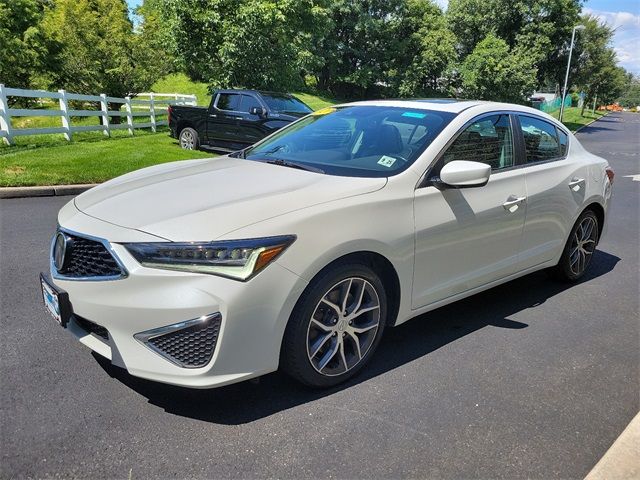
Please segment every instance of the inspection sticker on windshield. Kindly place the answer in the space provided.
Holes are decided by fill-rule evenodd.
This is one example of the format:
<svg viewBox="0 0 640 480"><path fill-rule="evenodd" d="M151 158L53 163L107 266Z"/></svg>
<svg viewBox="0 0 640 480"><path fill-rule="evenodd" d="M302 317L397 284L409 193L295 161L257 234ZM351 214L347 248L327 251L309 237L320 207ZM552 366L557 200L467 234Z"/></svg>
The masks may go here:
<svg viewBox="0 0 640 480"><path fill-rule="evenodd" d="M389 156L383 155L378 161L377 163L384 166L389 168L392 167L396 160L395 158Z"/></svg>
<svg viewBox="0 0 640 480"><path fill-rule="evenodd" d="M336 111L336 109L332 107L326 107L312 113L311 115L314 116L319 116L326 115L328 114Z"/></svg>
<svg viewBox="0 0 640 480"><path fill-rule="evenodd" d="M401 115L404 117L417 118L421 119L426 117L426 114L414 112L405 112Z"/></svg>

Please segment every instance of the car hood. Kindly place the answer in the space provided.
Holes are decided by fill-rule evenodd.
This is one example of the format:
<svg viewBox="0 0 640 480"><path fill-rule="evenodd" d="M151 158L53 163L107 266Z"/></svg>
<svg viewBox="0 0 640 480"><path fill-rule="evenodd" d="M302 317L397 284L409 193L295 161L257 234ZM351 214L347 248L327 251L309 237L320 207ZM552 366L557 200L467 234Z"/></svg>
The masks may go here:
<svg viewBox="0 0 640 480"><path fill-rule="evenodd" d="M232 231L263 220L322 203L380 190L386 183L386 178L358 178L333 176L225 156L212 159L173 162L143 169L117 178L86 191L75 199L75 206L85 214L116 225L138 230L174 241L203 241L212 240Z"/></svg>

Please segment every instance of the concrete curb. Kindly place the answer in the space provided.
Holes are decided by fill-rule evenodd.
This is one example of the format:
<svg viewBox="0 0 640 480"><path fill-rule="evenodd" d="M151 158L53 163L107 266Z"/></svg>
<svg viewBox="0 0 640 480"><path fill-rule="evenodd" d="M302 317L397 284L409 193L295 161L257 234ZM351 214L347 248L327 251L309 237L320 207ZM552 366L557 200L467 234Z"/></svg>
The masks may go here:
<svg viewBox="0 0 640 480"><path fill-rule="evenodd" d="M39 186L35 187L4 187L0 188L0 198L24 198L31 197L54 196L77 195L97 185L98 184L80 184L76 185Z"/></svg>
<svg viewBox="0 0 640 480"><path fill-rule="evenodd" d="M640 478L640 413L638 413L629 424L605 454L585 478L585 480L628 480Z"/></svg>
<svg viewBox="0 0 640 480"><path fill-rule="evenodd" d="M581 130L587 127L601 119L609 115L612 112L608 112L606 113L600 117L593 120L577 129L575 132L573 132L574 135L580 131Z"/></svg>

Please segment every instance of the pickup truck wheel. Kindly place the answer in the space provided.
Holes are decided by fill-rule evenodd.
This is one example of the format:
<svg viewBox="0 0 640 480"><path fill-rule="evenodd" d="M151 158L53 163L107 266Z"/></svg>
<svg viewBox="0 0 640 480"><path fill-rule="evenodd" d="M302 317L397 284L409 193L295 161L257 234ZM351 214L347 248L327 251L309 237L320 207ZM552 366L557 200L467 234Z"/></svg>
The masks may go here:
<svg viewBox="0 0 640 480"><path fill-rule="evenodd" d="M193 128L187 127L180 131L179 141L181 148L189 150L199 149L199 140L197 132Z"/></svg>

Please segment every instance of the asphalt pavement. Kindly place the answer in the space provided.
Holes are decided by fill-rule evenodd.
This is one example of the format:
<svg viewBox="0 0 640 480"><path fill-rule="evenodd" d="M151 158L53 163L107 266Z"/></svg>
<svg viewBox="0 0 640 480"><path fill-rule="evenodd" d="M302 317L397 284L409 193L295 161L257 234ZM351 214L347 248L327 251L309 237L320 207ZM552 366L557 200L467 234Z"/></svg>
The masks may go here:
<svg viewBox="0 0 640 480"><path fill-rule="evenodd" d="M0 477L163 478L289 477L370 478L584 478L640 409L639 230L640 183L627 176L640 174L640 115L613 113L584 129L578 136L587 149L608 159L617 173L607 235L600 244L587 277L577 285L557 284L540 271L388 330L370 366L352 382L329 391L309 391L278 372L254 381L206 391L182 389L137 379L87 350L51 319L42 307L37 274L48 269L48 249L58 209L72 197L55 197L0 200Z"/></svg>

